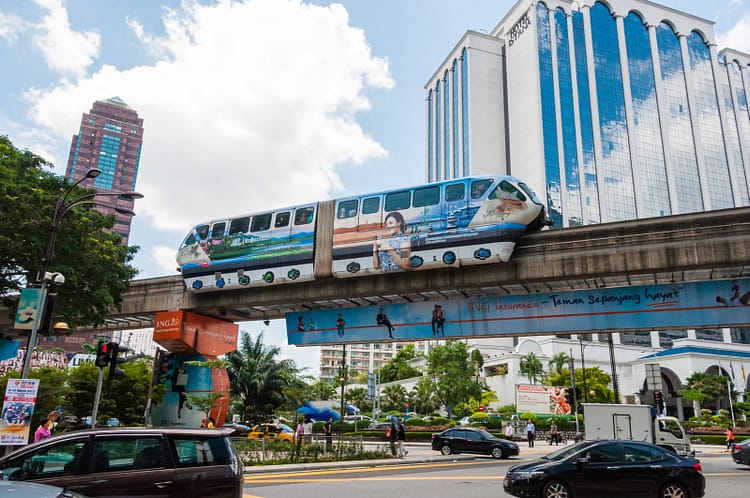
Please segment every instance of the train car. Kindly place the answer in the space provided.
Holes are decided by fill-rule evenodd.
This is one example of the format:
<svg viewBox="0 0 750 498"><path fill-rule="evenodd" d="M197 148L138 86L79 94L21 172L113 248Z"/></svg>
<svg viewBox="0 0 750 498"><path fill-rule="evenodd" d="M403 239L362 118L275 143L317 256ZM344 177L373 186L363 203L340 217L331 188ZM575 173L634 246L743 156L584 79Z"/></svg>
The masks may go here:
<svg viewBox="0 0 750 498"><path fill-rule="evenodd" d="M312 280L314 276L314 256L315 228L319 204L307 204L270 211L215 220L194 226L184 239L176 255L177 262L187 288L196 292Z"/></svg>
<svg viewBox="0 0 750 498"><path fill-rule="evenodd" d="M547 222L543 205L527 186L514 177L502 175L485 175L457 179L409 188L375 193L215 220L194 226L183 240L176 257L187 289L198 292L306 281L329 276L343 278L371 274L508 261L517 240L527 231L541 229Z"/></svg>
<svg viewBox="0 0 750 498"><path fill-rule="evenodd" d="M528 186L511 176L497 174L463 178L398 190L351 197L336 200L332 256L332 275L342 278L366 274L500 262L505 262L510 258L517 240L528 230L539 230L546 222L543 205Z"/></svg>

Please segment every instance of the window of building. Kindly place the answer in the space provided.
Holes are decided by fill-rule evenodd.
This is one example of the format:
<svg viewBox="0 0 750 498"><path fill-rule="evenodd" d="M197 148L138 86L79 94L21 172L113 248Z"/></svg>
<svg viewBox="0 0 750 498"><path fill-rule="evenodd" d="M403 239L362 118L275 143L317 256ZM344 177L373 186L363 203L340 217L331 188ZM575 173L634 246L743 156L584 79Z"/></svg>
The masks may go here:
<svg viewBox="0 0 750 498"><path fill-rule="evenodd" d="M711 329L696 329L696 339L720 342L723 342L723 335L721 330Z"/></svg>
<svg viewBox="0 0 750 498"><path fill-rule="evenodd" d="M743 344L750 344L750 328L731 328L730 331L731 339L732 343Z"/></svg>
<svg viewBox="0 0 750 498"><path fill-rule="evenodd" d="M674 340L687 338L688 336L687 330L663 330L658 332L659 342L659 346L662 348L672 348Z"/></svg>
<svg viewBox="0 0 750 498"><path fill-rule="evenodd" d="M651 341L650 332L636 331L638 332L620 332L620 338L621 344L626 345L644 346L649 347L651 346Z"/></svg>

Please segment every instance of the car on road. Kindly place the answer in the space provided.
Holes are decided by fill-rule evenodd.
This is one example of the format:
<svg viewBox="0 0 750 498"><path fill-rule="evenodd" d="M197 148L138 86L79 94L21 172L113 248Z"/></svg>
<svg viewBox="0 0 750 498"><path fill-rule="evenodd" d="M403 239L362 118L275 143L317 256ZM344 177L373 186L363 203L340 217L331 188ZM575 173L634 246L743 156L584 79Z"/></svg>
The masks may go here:
<svg viewBox="0 0 750 498"><path fill-rule="evenodd" d="M366 415L361 415L357 414L355 415L348 415L344 416L344 422L348 422L350 423L362 421L372 422L373 421L372 417L370 417Z"/></svg>
<svg viewBox="0 0 750 498"><path fill-rule="evenodd" d="M750 465L750 439L741 442L732 444L731 450L731 454L732 458L735 462L739 464Z"/></svg>
<svg viewBox="0 0 750 498"><path fill-rule="evenodd" d="M0 481L0 496L14 498L87 498L83 495L65 490L59 487L45 485L37 483L16 481Z"/></svg>
<svg viewBox="0 0 750 498"><path fill-rule="evenodd" d="M251 431L251 427L247 425L238 423L224 423L221 428L228 428L233 430L230 434L230 437L246 437L249 432Z"/></svg>
<svg viewBox="0 0 750 498"><path fill-rule="evenodd" d="M699 459L679 456L674 452L649 443L627 440L599 440L580 442L551 453L538 460L513 466L508 469L503 484L505 493L520 497L565 498L600 498L639 497L662 498L699 498L705 495L705 481Z"/></svg>
<svg viewBox="0 0 750 498"><path fill-rule="evenodd" d="M431 446L433 450L440 451L444 455L463 453L485 454L490 455L494 458L506 458L519 455L519 446L514 442L497 437L484 430L462 426L447 429L439 433L432 434Z"/></svg>
<svg viewBox="0 0 750 498"><path fill-rule="evenodd" d="M123 428L103 428L91 430L67 432L26 446L0 458L0 479L11 481L29 481L56 486L91 497L116 496L134 496L242 498L243 465L229 437L230 429Z"/></svg>
<svg viewBox="0 0 750 498"><path fill-rule="evenodd" d="M247 435L247 439L256 440L261 440L269 442L279 442L293 444L295 440L295 436L294 432L290 427L283 424L259 424L254 426Z"/></svg>
<svg viewBox="0 0 750 498"><path fill-rule="evenodd" d="M380 430L384 431L391 425L391 421L380 421L374 420L376 421L373 421L368 425L367 430L380 431Z"/></svg>

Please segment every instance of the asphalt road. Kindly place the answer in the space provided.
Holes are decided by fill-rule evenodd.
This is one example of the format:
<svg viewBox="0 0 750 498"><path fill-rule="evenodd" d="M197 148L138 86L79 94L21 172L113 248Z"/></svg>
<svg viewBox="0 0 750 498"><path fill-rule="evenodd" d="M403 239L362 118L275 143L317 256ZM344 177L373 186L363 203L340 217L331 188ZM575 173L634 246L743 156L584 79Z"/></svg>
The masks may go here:
<svg viewBox="0 0 750 498"><path fill-rule="evenodd" d="M244 498L283 498L294 496L337 498L395 497L404 495L414 498L454 497L495 498L506 496L502 489L502 478L510 465L542 456L551 450L547 445L538 445L533 449L522 447L521 456L507 460L494 460L488 457L467 455L443 456L424 445L408 445L409 454L402 460L395 459L320 465L279 466L246 469ZM746 498L750 493L750 466L736 466L720 446L697 447L697 456L701 461L707 481L707 498Z"/></svg>

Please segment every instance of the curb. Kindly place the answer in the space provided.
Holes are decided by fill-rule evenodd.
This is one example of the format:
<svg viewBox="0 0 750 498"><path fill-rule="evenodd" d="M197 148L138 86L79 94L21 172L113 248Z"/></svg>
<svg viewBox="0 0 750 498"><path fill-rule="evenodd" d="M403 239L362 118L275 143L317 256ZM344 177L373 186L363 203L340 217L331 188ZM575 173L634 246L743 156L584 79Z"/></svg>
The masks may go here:
<svg viewBox="0 0 750 498"><path fill-rule="evenodd" d="M261 474L271 472L293 472L323 470L357 468L396 466L407 464L414 464L448 462L468 460L474 460L476 455L460 454L447 456L437 455L433 457L413 457L397 458L362 460L353 460L326 462L314 462L295 464L263 465L257 465L244 468L244 475Z"/></svg>

